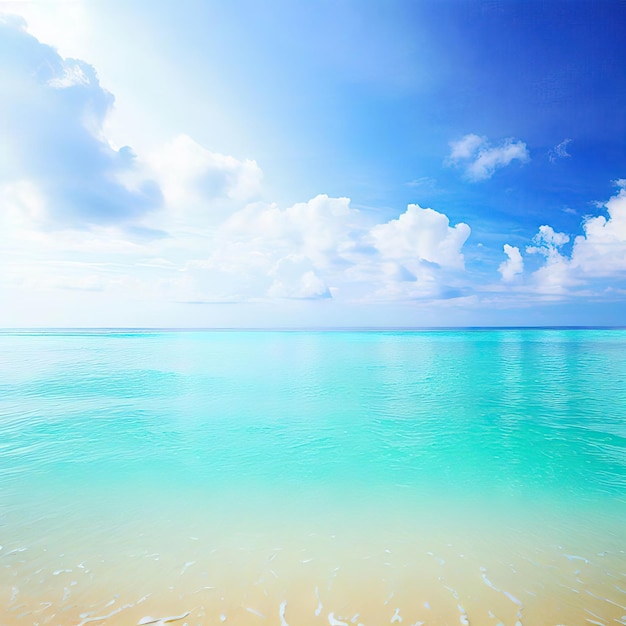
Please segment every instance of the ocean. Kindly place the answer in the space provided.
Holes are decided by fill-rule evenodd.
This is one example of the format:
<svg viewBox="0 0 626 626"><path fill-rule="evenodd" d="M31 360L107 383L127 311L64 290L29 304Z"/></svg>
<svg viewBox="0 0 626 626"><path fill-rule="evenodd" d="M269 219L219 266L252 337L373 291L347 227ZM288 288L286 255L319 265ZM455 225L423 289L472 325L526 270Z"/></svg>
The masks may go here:
<svg viewBox="0 0 626 626"><path fill-rule="evenodd" d="M408 331L1 331L0 336L0 618L1 626L44 624L56 625L219 624L297 626L457 625L546 626L626 623L626 330L487 329Z"/></svg>

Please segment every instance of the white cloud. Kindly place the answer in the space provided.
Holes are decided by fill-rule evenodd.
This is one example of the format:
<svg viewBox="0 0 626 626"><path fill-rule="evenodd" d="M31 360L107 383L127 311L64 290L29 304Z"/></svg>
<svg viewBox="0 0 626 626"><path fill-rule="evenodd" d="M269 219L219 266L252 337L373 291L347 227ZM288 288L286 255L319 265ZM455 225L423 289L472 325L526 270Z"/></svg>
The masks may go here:
<svg viewBox="0 0 626 626"><path fill-rule="evenodd" d="M559 249L570 240L569 236L563 233L555 232L553 228L547 225L542 225L532 241L533 245L527 247L526 251L530 254L542 254L546 259L545 264L533 274L534 287L538 293L557 295L566 294L569 288L579 283L571 274L567 257L563 256Z"/></svg>
<svg viewBox="0 0 626 626"><path fill-rule="evenodd" d="M0 10L3 14L18 16L25 20L27 31L43 43L54 46L64 57L80 56L82 58L91 36L91 21L87 13L85 3L81 0L4 0L0 5Z"/></svg>
<svg viewBox="0 0 626 626"><path fill-rule="evenodd" d="M211 241L212 255L189 262L179 285L190 295L179 295L183 300L204 300L207 296L200 293L212 284L221 299L230 300L273 297L294 298L400 299L420 297L449 297L452 292L449 286L450 278L464 270L462 247L471 230L463 223L450 228L448 217L433 210L411 205L399 218L375 225L361 212L351 207L349 199L320 195L304 203L298 203L283 210L272 204L254 203L235 213L220 225Z"/></svg>
<svg viewBox="0 0 626 626"><path fill-rule="evenodd" d="M574 242L571 259L572 267L587 276L603 277L626 272L626 189L622 188L605 205L608 214L608 218L602 215L589 218L583 223L584 234L577 237Z"/></svg>
<svg viewBox="0 0 626 626"><path fill-rule="evenodd" d="M467 134L460 140L450 143L451 151L449 158L454 161L469 159L473 158L478 152L480 148L486 146L488 142L487 138L483 136L479 136L475 134Z"/></svg>
<svg viewBox="0 0 626 626"><path fill-rule="evenodd" d="M571 139L566 138L549 151L548 156L549 160L553 163L562 158L566 158L571 156L567 151L567 147L570 142L571 144Z"/></svg>
<svg viewBox="0 0 626 626"><path fill-rule="evenodd" d="M569 242L570 237L564 233L555 232L553 228L547 225L541 225L538 232L533 239L533 246L527 247L527 252L532 253L540 253L547 257L554 253L560 247Z"/></svg>
<svg viewBox="0 0 626 626"><path fill-rule="evenodd" d="M60 76L55 76L48 81L48 85L54 88L63 89L79 85L88 86L91 81L78 62L72 66L69 62L63 69L63 74Z"/></svg>
<svg viewBox="0 0 626 626"><path fill-rule="evenodd" d="M449 227L449 219L445 215L428 208L424 209L416 204L411 204L399 218L374 227L371 231L371 237L374 245L386 259L414 262L425 261L436 264L443 268L464 269L464 258L461 250L470 233L470 227L462 222L453 227Z"/></svg>
<svg viewBox="0 0 626 626"><path fill-rule="evenodd" d="M462 248L470 233L470 227L462 222L451 228L448 217L431 209L412 204L398 218L371 227L362 239L363 244L371 246L370 254L361 254L353 266L347 269L346 274L355 282L371 285L373 291L363 295L364 299L385 300L444 299L460 297L462 291L457 283L464 270L464 260Z"/></svg>
<svg viewBox="0 0 626 626"><path fill-rule="evenodd" d="M164 199L167 205L178 212L206 211L208 203L218 198L228 199L239 205L259 195L262 173L256 162L251 160L241 160L207 150L187 135L180 135L145 158L147 164L155 174L163 193Z"/></svg>
<svg viewBox="0 0 626 626"><path fill-rule="evenodd" d="M351 233L364 229L364 218L360 212L350 207L350 200L346 198L332 198L322 194L306 202L300 202L282 211L276 204L258 203L251 204L231 216L220 228L217 234L218 239L228 242L247 242L253 246L270 247L279 254L289 254L295 249L301 254L309 258L319 267L326 268L341 262L354 244Z"/></svg>
<svg viewBox="0 0 626 626"><path fill-rule="evenodd" d="M565 296L580 293L587 295L600 295L615 288L612 284L608 286L606 281L618 281L626 279L626 189L617 182L620 187L619 192L602 205L607 209L608 217L601 215L586 218L582 225L583 233L575 238L569 255L562 253L561 248L570 241L570 237L564 233L557 232L548 225L542 225L526 250L528 254L539 254L545 257L545 263L532 274L529 286L539 293ZM585 291L579 291L585 285Z"/></svg>
<svg viewBox="0 0 626 626"><path fill-rule="evenodd" d="M467 166L467 174L470 179L476 181L490 178L494 174L495 170L509 165L514 160L518 160L521 162L525 162L529 160L529 154L525 144L520 141L506 140L504 144L496 148L489 148L479 152L478 156L475 161Z"/></svg>
<svg viewBox="0 0 626 626"><path fill-rule="evenodd" d="M447 162L464 168L466 178L473 182L484 180L491 178L496 170L509 165L512 161L517 160L523 163L528 161L530 157L526 144L521 141L516 141L510 138L505 140L498 146L491 146L487 138L472 134L468 134L458 141L450 143L451 152Z"/></svg>
<svg viewBox="0 0 626 626"><path fill-rule="evenodd" d="M221 300L242 300L270 297L293 298L326 298L330 296L328 279L337 280L342 268L351 263L346 256L354 244L353 236L363 229L363 216L351 207L349 199L320 195L304 203L299 203L282 210L277 205L260 202L249 204L225 219L217 228L209 242L210 256L190 262L185 269L184 288L193 290L195 297L179 296L183 299L205 299L209 294L197 291L213 288Z"/></svg>
<svg viewBox="0 0 626 626"><path fill-rule="evenodd" d="M0 64L3 69L0 79L0 118L3 124L3 149L0 153L0 184L30 184L45 200L38 218L50 229L71 225L78 228L109 224L130 224L160 205L161 195L157 185L149 179L136 180L133 189L126 186L121 179L135 168L134 156L129 148L114 150L102 136L103 122L113 103L113 96L102 88L93 67L81 61L63 58L54 48L42 44L25 31L23 22L9 19L0 19Z"/></svg>
<svg viewBox="0 0 626 626"><path fill-rule="evenodd" d="M130 284L135 294L158 289L164 298L179 302L240 302L271 298L322 299L337 297L349 300L374 298L380 300L451 297L450 278L464 269L462 247L471 230L464 223L451 227L446 215L412 204L397 218L382 224L372 224L370 217L351 207L349 198L333 198L323 195L284 209L265 202L250 203L228 215L217 210L231 199L198 193L193 199L216 217L209 230L202 212L185 214L185 229L172 216L178 209L168 203L144 219L145 227L166 227L165 237L146 237L115 225L94 225L87 229L59 228L53 231L42 229L38 216L45 212L46 199L32 183L6 184L2 190L5 210L0 248L14 260L10 276L6 271L1 282L26 285L30 289L121 289ZM65 259L82 259L69 270ZM93 277L98 275L107 275L100 281Z"/></svg>
<svg viewBox="0 0 626 626"><path fill-rule="evenodd" d="M330 298L331 294L327 285L316 273L312 263L308 258L296 255L289 255L279 260L270 271L270 275L274 279L268 290L267 295L271 297L306 299Z"/></svg>
<svg viewBox="0 0 626 626"><path fill-rule="evenodd" d="M540 294L565 296L569 294L571 288L580 285L581 281L571 272L571 267L567 258L554 249L546 258L545 264L535 272L532 277L532 285L534 290Z"/></svg>
<svg viewBox="0 0 626 626"><path fill-rule="evenodd" d="M498 268L498 270L502 276L502 281L509 282L514 280L516 276L523 273L524 265L522 257L519 248L504 243L504 251L508 258Z"/></svg>
<svg viewBox="0 0 626 626"><path fill-rule="evenodd" d="M437 182L435 178L425 176L417 179L412 180L406 183L405 182L406 186L414 188L431 192L437 191Z"/></svg>

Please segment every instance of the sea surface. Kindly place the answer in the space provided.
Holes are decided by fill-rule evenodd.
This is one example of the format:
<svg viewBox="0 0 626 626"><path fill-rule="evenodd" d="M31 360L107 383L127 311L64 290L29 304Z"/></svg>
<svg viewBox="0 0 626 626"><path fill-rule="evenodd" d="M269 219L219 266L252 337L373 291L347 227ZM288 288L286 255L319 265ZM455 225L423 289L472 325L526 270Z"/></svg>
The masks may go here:
<svg viewBox="0 0 626 626"><path fill-rule="evenodd" d="M0 341L0 625L134 625L138 624L287 626L399 625L558 626L626 624L626 330L513 329L505 330L310 332L2 331Z"/></svg>

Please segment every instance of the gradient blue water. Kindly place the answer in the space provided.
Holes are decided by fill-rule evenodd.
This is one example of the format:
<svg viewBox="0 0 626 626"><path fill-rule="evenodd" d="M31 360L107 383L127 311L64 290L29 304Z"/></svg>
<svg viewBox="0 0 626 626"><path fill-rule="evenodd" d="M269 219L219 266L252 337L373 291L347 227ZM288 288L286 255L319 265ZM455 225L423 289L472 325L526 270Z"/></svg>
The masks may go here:
<svg viewBox="0 0 626 626"><path fill-rule="evenodd" d="M88 511L123 508L128 518L147 508L174 509L186 501L213 517L224 509L254 512L267 520L309 518L321 509L339 517L366 511L389 515L449 515L452 510L483 521L503 512L518 519L573 520L584 530L606 519L619 542L620 519L626 519L626 332L619 330L485 330L413 332L3 332L0 336L0 492L3 530L16 547L25 520L51 530L72 519L82 534Z"/></svg>
<svg viewBox="0 0 626 626"><path fill-rule="evenodd" d="M626 383L626 333L622 331L509 330L460 332L168 333L5 333L0 337L1 485L3 491L23 481L91 481L106 473L106 480L189 483L208 489L231 488L254 481L262 485L332 488L378 486L392 492L403 487L415 494L448 491L522 499L554 497L582 500L623 499L625 491Z"/></svg>

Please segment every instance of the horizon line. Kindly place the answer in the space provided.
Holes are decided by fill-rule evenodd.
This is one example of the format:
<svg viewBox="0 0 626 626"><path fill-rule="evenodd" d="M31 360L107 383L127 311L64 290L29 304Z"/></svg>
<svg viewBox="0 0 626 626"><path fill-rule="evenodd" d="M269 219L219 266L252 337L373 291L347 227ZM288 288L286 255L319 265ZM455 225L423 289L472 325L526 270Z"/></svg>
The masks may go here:
<svg viewBox="0 0 626 626"><path fill-rule="evenodd" d="M484 325L486 326L294 326L222 327L218 326L212 327L122 326L92 326L78 327L74 326L28 327L0 327L0 333L21 332L402 332L458 331L515 330L626 330L626 326L600 325L540 325L512 326L508 325L496 326Z"/></svg>

